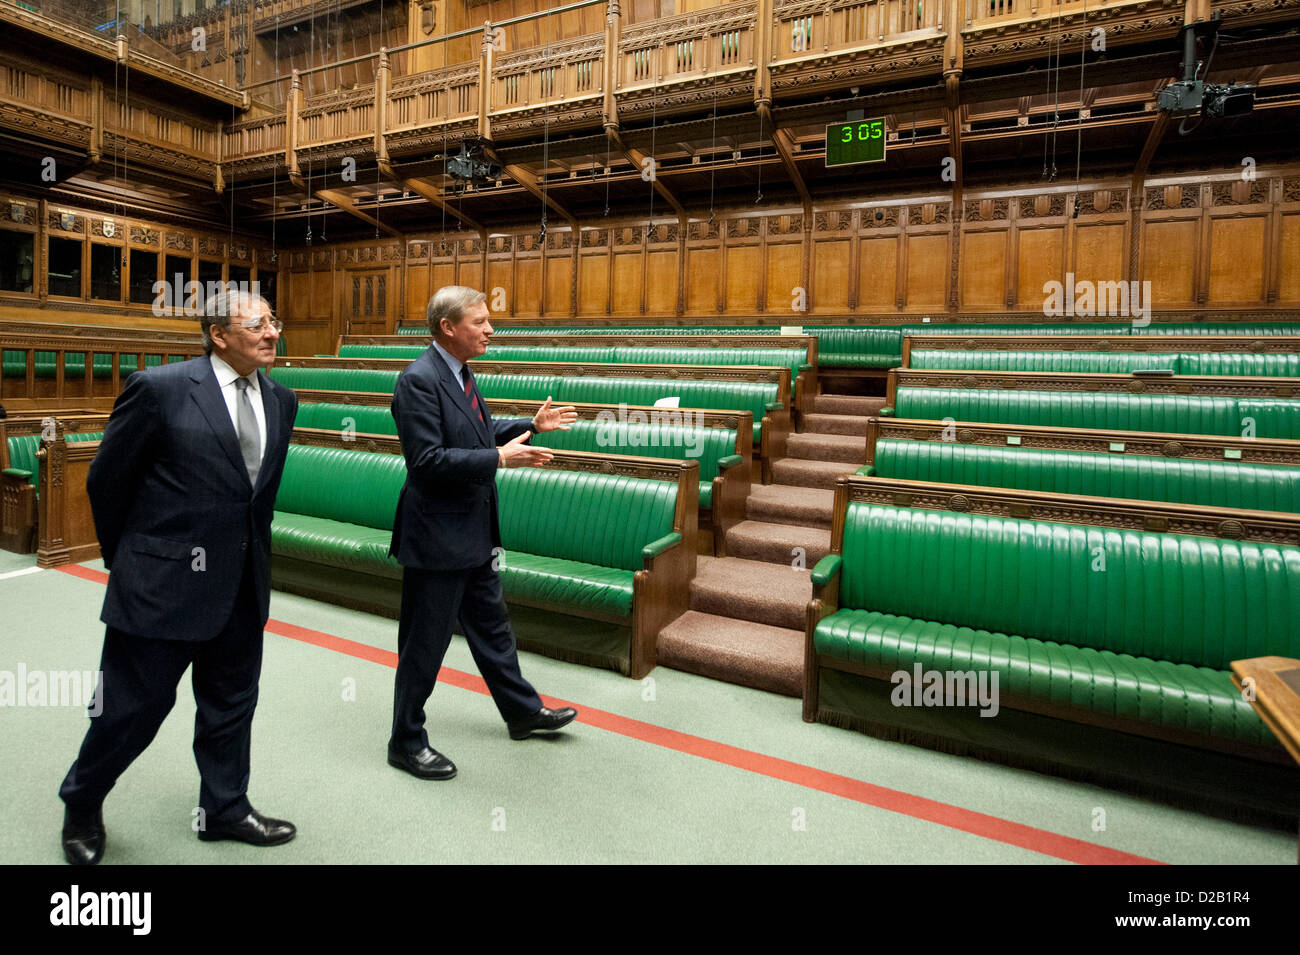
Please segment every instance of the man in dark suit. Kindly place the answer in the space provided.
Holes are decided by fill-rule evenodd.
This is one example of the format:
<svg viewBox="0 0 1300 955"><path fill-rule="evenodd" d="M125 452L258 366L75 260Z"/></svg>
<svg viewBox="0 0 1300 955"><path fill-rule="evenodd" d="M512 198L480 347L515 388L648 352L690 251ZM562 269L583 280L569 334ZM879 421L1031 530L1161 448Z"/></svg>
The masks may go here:
<svg viewBox="0 0 1300 955"><path fill-rule="evenodd" d="M261 296L231 291L212 297L200 322L206 356L132 373L116 403L86 483L103 560L111 572L101 618L107 626L95 704L101 706L61 787L66 808L62 843L70 864L97 864L106 844L101 805L120 775L149 744L175 702L176 684L190 665L197 708L193 749L201 776L197 834L204 841L232 839L262 846L286 842L296 834L292 824L260 815L248 802L251 726L258 691L264 626L269 610L270 524L297 408L296 394L259 371L273 365L280 325Z"/></svg>
<svg viewBox="0 0 1300 955"><path fill-rule="evenodd" d="M493 420L467 363L485 353L492 331L484 293L463 286L441 288L429 302L426 315L434 343L399 376L391 406L407 465L407 478L398 503L390 552L404 566L393 723L388 748L388 762L423 779L450 779L457 771L452 762L429 745L423 708L431 693L457 620L512 739L525 739L534 732L557 730L575 719L576 709L549 710L520 672L515 639L506 611L495 559L501 554L495 476L499 468L536 466L552 459L549 451L526 444L533 432L566 429L578 417L573 406L552 407L549 398L533 419Z"/></svg>

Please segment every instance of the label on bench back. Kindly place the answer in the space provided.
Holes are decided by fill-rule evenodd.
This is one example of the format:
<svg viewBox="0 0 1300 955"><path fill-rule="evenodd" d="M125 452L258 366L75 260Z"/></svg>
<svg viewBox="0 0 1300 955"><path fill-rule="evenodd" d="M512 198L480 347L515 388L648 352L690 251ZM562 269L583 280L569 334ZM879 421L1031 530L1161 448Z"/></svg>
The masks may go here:
<svg viewBox="0 0 1300 955"><path fill-rule="evenodd" d="M1013 435L1006 436L1006 445L1018 446L1023 442L1021 436Z"/></svg>
<svg viewBox="0 0 1300 955"><path fill-rule="evenodd" d="M1225 448L1223 454L1224 458L1231 460L1240 460L1242 457L1242 453L1241 449L1235 448Z"/></svg>
<svg viewBox="0 0 1300 955"><path fill-rule="evenodd" d="M780 329L780 335L787 336L800 336L804 334L803 326L786 326L782 325Z"/></svg>
<svg viewBox="0 0 1300 955"><path fill-rule="evenodd" d="M1126 447L1124 442L1109 442L1109 451L1114 452L1124 452Z"/></svg>

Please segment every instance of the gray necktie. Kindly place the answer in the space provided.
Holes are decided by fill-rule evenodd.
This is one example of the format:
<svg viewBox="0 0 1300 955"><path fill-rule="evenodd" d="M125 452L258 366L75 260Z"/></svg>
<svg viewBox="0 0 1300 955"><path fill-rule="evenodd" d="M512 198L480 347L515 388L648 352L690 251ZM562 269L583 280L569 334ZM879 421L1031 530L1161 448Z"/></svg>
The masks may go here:
<svg viewBox="0 0 1300 955"><path fill-rule="evenodd" d="M237 402L237 432L241 451L251 483L255 488L260 467L261 451L261 443L255 415L248 393L249 381L241 376L234 381L238 392Z"/></svg>

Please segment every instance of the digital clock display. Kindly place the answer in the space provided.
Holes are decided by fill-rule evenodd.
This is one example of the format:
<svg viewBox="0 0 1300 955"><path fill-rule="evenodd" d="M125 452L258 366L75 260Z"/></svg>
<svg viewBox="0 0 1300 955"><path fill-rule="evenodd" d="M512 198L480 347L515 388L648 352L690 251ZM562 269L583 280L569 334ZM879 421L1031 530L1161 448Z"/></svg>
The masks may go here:
<svg viewBox="0 0 1300 955"><path fill-rule="evenodd" d="M886 154L885 123L883 117L828 125L826 129L826 167L849 165L884 161Z"/></svg>

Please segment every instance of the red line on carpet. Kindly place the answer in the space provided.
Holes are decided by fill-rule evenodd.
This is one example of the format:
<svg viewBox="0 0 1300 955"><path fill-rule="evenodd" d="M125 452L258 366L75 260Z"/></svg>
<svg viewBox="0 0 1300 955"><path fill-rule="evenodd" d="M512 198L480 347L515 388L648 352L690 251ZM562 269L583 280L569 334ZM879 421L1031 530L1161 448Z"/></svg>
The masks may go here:
<svg viewBox="0 0 1300 955"><path fill-rule="evenodd" d="M826 771L588 707L579 707L581 723L640 741L907 816L1078 864L1162 864L1155 860L1114 849ZM393 668L397 667L397 653L273 619L267 621L267 632ZM485 695L489 694L483 678L444 666L439 675L440 682ZM102 584L109 580L106 573L74 564L57 568L73 576ZM553 708L576 704L558 698L543 697L545 704Z"/></svg>

